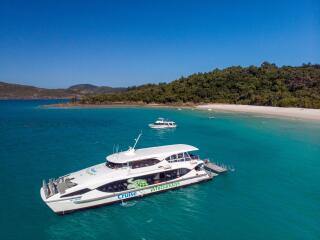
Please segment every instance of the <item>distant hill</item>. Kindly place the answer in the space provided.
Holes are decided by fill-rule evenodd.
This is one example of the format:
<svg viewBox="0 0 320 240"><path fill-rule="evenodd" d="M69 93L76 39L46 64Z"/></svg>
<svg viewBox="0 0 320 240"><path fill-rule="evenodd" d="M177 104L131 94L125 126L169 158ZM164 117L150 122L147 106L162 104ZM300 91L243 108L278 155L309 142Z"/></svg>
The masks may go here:
<svg viewBox="0 0 320 240"><path fill-rule="evenodd" d="M0 99L45 99L68 98L80 97L92 94L106 94L116 92L123 91L126 89L124 88L100 87L88 84L81 84L72 86L66 89L54 89L40 88L32 86L0 82Z"/></svg>
<svg viewBox="0 0 320 240"><path fill-rule="evenodd" d="M74 97L74 95L64 89L51 89L39 88L27 85L13 84L2 82L0 82L0 99L38 99L65 98L70 98Z"/></svg>
<svg viewBox="0 0 320 240"><path fill-rule="evenodd" d="M75 92L82 95L93 94L106 94L116 92L126 91L126 88L114 88L106 86L97 86L90 84L76 84L78 85L74 85L68 88L67 90Z"/></svg>
<svg viewBox="0 0 320 240"><path fill-rule="evenodd" d="M255 66L244 67L238 66L229 67L224 69L215 69L209 72L193 74L168 83L150 84L129 88L125 92L106 94L100 94L83 97L79 102L86 104L105 104L117 102L134 103L138 102L151 103L176 104L193 103L223 103L289 107L320 108L320 64L305 64L296 67L288 66L279 67L264 61L259 67Z"/></svg>

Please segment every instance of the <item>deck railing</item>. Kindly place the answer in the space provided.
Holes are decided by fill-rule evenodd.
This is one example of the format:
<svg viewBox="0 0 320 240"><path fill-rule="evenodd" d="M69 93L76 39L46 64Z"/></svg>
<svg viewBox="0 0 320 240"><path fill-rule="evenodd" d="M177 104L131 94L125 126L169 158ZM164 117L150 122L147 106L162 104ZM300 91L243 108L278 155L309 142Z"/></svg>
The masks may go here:
<svg viewBox="0 0 320 240"><path fill-rule="evenodd" d="M201 158L197 155L193 155L186 154L182 156L183 157L167 160L167 161L171 163L176 162L181 162L193 160L198 160Z"/></svg>
<svg viewBox="0 0 320 240"><path fill-rule="evenodd" d="M47 184L45 180L43 180L42 185L43 190L46 198L50 197L58 193L62 194L65 193L65 190L72 187L77 185L77 184L72 182L69 178L65 177L61 177L57 179L49 179L48 183Z"/></svg>

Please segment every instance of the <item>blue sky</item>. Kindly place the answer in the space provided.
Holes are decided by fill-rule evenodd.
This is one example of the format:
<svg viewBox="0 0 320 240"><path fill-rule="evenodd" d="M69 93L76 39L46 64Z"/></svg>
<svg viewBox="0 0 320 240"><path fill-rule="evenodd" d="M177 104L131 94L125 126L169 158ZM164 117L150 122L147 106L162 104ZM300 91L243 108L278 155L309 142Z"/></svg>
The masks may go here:
<svg viewBox="0 0 320 240"><path fill-rule="evenodd" d="M320 1L311 0L297 1L175 1L106 1L43 1L28 1L0 0L0 81L54 88L65 87L78 83L90 83L98 85L121 86L137 85L150 82L167 82L195 72L202 72L234 65L260 65L264 60L280 65L300 65L307 62L320 63Z"/></svg>

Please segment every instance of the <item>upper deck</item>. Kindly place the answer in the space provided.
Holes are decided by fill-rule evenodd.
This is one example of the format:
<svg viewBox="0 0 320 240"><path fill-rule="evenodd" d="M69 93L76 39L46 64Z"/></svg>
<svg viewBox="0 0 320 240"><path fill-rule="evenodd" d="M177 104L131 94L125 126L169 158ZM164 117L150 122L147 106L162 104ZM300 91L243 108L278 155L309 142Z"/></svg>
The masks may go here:
<svg viewBox="0 0 320 240"><path fill-rule="evenodd" d="M194 151L200 150L199 149L193 146L185 144L175 144L173 145L168 145L156 147L144 148L135 150L133 149L126 151L113 154L106 157L107 161L114 163L120 163L120 164L137 161L145 159L155 159L162 160L169 156L180 153Z"/></svg>

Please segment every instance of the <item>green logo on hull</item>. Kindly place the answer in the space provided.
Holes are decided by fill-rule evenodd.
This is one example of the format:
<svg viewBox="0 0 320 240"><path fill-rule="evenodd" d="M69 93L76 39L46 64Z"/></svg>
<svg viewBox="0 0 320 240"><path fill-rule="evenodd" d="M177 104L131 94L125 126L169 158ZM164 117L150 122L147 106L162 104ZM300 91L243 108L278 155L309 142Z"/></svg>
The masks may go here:
<svg viewBox="0 0 320 240"><path fill-rule="evenodd" d="M126 181L129 183L127 187L127 189L133 189L140 188L148 186L148 184L146 180L142 179L133 180L133 178L129 179Z"/></svg>

